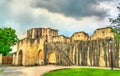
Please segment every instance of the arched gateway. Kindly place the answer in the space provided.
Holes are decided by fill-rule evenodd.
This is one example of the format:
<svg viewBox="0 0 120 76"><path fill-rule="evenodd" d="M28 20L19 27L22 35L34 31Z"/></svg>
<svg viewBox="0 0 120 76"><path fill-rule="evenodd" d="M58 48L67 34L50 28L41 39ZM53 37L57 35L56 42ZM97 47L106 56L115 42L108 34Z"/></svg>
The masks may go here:
<svg viewBox="0 0 120 76"><path fill-rule="evenodd" d="M21 49L18 53L18 65L24 65L22 64L23 58L23 53Z"/></svg>
<svg viewBox="0 0 120 76"><path fill-rule="evenodd" d="M48 63L51 64L56 64L56 56L54 52L50 52L48 55Z"/></svg>
<svg viewBox="0 0 120 76"><path fill-rule="evenodd" d="M39 65L43 65L44 63L44 58L43 51L41 50L39 50L38 55L38 59Z"/></svg>

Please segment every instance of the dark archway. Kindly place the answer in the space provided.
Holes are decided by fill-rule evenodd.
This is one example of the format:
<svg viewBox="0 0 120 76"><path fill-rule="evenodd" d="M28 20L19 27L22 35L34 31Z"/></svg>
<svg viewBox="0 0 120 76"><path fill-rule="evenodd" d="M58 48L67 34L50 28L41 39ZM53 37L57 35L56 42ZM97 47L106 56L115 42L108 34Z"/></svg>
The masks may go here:
<svg viewBox="0 0 120 76"><path fill-rule="evenodd" d="M44 63L44 55L42 50L39 50L38 55L38 61L39 65L43 65Z"/></svg>
<svg viewBox="0 0 120 76"><path fill-rule="evenodd" d="M18 54L18 65L22 65L23 59L23 53L21 49Z"/></svg>

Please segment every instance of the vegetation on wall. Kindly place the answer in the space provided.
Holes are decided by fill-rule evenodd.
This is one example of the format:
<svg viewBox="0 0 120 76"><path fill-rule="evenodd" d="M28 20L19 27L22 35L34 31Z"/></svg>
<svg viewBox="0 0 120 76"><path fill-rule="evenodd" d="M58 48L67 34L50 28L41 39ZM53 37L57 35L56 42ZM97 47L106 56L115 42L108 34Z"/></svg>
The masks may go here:
<svg viewBox="0 0 120 76"><path fill-rule="evenodd" d="M12 50L11 47L11 46L15 45L18 40L16 33L16 31L14 29L10 28L0 28L0 53L4 55L8 55L11 50Z"/></svg>
<svg viewBox="0 0 120 76"><path fill-rule="evenodd" d="M117 8L118 8L119 12L118 16L116 17L118 18L112 19L114 18L110 18L110 22L112 23L112 28L113 26L112 31L113 32L115 32L115 36L116 40L120 42L120 3Z"/></svg>

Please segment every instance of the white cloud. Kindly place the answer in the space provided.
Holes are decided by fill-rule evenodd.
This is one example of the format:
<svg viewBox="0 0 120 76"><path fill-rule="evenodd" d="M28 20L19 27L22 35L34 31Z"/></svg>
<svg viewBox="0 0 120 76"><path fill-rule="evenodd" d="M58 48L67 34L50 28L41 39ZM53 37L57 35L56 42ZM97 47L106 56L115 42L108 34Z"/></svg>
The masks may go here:
<svg viewBox="0 0 120 76"><path fill-rule="evenodd" d="M109 2L105 1L106 2L101 2L99 6L99 8L106 10L109 10L107 11L110 17L116 17L118 14L117 4L118 5L116 2L111 2L113 1Z"/></svg>
<svg viewBox="0 0 120 76"><path fill-rule="evenodd" d="M79 20L75 20L77 19L73 17L67 17L62 14L58 13L49 12L47 9L39 8L35 8L31 7L31 4L32 0L10 0L8 3L8 0L0 1L0 7L5 7L1 9L4 10L0 12L2 18L0 18L1 22L0 21L0 25L9 26L16 29L18 34L23 33L25 33L28 29L36 27L47 27L54 28L60 30L60 34L64 34L68 36L70 36L75 32L80 31L84 31L90 34L91 35L94 30L100 27L106 27L104 26L109 25L109 20L107 19L111 16L113 17L115 16L117 11L116 10L116 3L112 2L107 3L109 2L108 1L100 3L98 7L97 5L97 8L107 10L110 16L106 17L107 18L100 19L96 16L84 17ZM0 27L4 27L2 26L0 26ZM5 5L7 6L4 6Z"/></svg>

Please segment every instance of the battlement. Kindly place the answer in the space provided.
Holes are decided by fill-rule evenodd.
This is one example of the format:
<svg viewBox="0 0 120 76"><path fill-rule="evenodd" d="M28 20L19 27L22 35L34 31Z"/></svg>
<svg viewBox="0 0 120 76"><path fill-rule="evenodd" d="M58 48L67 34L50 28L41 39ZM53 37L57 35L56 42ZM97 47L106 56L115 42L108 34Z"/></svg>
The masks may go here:
<svg viewBox="0 0 120 76"><path fill-rule="evenodd" d="M70 38L63 35L57 35L59 36L54 36L53 38L53 42L63 42L67 43L70 42Z"/></svg>
<svg viewBox="0 0 120 76"><path fill-rule="evenodd" d="M27 37L25 38L37 39L38 38L47 39L48 42L68 42L72 41L70 42L79 41L93 40L100 39L109 38L113 38L114 36L112 32L111 31L111 27L107 27L103 28L100 28L95 30L94 34L91 36L90 36L86 33L82 31L80 32L76 32L70 37L72 38L69 38L63 35L58 35L58 30L57 29L45 28L33 28L27 31Z"/></svg>
<svg viewBox="0 0 120 76"><path fill-rule="evenodd" d="M71 38L73 43L73 41L82 40L87 40L89 38L88 34L82 31L83 32L75 32L72 36Z"/></svg>
<svg viewBox="0 0 120 76"><path fill-rule="evenodd" d="M47 36L49 37L50 36L57 36L58 34L58 30L49 28L33 28L27 31L27 38L43 38Z"/></svg>
<svg viewBox="0 0 120 76"><path fill-rule="evenodd" d="M111 27L104 27L106 28L102 28L96 29L96 30L92 36L90 38L91 40L100 39L109 38L113 38L114 36L112 32L111 31Z"/></svg>

